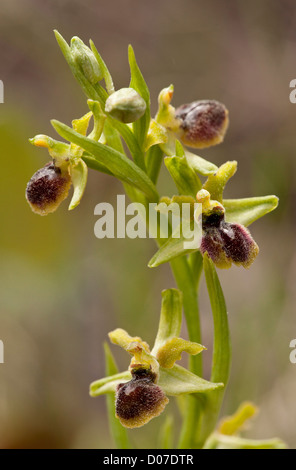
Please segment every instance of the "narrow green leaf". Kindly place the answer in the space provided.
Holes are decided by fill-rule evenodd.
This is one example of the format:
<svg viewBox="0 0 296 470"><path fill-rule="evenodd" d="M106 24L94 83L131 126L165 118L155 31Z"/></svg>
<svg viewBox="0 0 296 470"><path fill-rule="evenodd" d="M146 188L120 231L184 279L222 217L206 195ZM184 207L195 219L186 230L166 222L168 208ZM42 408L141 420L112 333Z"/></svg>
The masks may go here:
<svg viewBox="0 0 296 470"><path fill-rule="evenodd" d="M231 350L227 311L224 296L213 262L206 253L204 256L204 269L206 282L212 310L214 327L214 340L212 362L212 366L211 381L216 382L216 381L224 383L224 389L213 394L211 393L207 394L204 409L204 418L202 423L201 442L203 444L215 427L220 411L226 386L229 378L231 359Z"/></svg>
<svg viewBox="0 0 296 470"><path fill-rule="evenodd" d="M202 186L200 181L194 170L189 166L185 156L182 157L174 156L172 157L166 157L164 160L165 164L173 179L176 185L180 195L190 195L195 197L197 193L201 188Z"/></svg>
<svg viewBox="0 0 296 470"><path fill-rule="evenodd" d="M89 168L109 175L114 176L112 172L105 166L99 162L92 156L88 154L84 153L81 158L82 158Z"/></svg>
<svg viewBox="0 0 296 470"><path fill-rule="evenodd" d="M160 429L159 438L159 448L162 449L172 449L173 447L174 424L174 420L172 415L167 415L163 424Z"/></svg>
<svg viewBox="0 0 296 470"><path fill-rule="evenodd" d="M121 153L125 154L125 153L122 142L119 132L115 129L111 121L107 118L105 122L104 131L104 135L106 139L108 146L109 146Z"/></svg>
<svg viewBox="0 0 296 470"><path fill-rule="evenodd" d="M144 192L151 202L156 202L158 199L158 195L155 187L149 178L135 163L130 160L123 154L107 146L94 141L86 137L82 136L66 125L55 120L51 121L51 122L57 133L67 140L77 144L87 152L93 155L100 163L104 165L119 179L135 186L143 192Z"/></svg>
<svg viewBox="0 0 296 470"><path fill-rule="evenodd" d="M168 289L162 291L162 302L160 318L158 330L154 346L151 352L152 356L157 352L158 348L162 346L168 339L179 336L181 330L182 316L182 294L180 290L174 289Z"/></svg>
<svg viewBox="0 0 296 470"><path fill-rule="evenodd" d="M160 374L158 384L164 391L168 395L176 396L176 395L192 393L202 393L219 389L224 385L221 383L213 383L205 380L201 378L184 368L180 366L175 364L171 369L160 368Z"/></svg>
<svg viewBox="0 0 296 470"><path fill-rule="evenodd" d="M73 185L74 189L74 192L69 206L69 210L73 210L79 204L84 193L87 181L88 170L85 162L81 159L79 159L76 164L70 166L70 172Z"/></svg>
<svg viewBox="0 0 296 470"><path fill-rule="evenodd" d="M279 198L273 195L268 196L256 197L249 198L239 199L224 199L223 202L226 212L226 221L235 223L239 223L245 226L247 226L251 224L258 219L262 217L273 210L278 206Z"/></svg>
<svg viewBox="0 0 296 470"><path fill-rule="evenodd" d="M161 167L161 166L163 159L163 152L158 144L153 146L152 147L151 146L146 155L146 162L147 174L150 178L153 183L156 184L159 174Z"/></svg>
<svg viewBox="0 0 296 470"><path fill-rule="evenodd" d="M186 150L185 153L186 158L189 165L192 169L196 171L200 174L204 176L207 176L211 174L216 172L218 169L218 167L212 163L206 160L201 157L194 154Z"/></svg>
<svg viewBox="0 0 296 470"><path fill-rule="evenodd" d="M141 148L143 148L149 127L150 121L150 95L149 90L141 72L136 61L135 55L133 49L130 44L128 50L128 55L130 67L131 75L130 87L134 88L142 97L146 103L146 110L144 115L140 119L133 123L133 127L134 133L139 143Z"/></svg>
<svg viewBox="0 0 296 470"><path fill-rule="evenodd" d="M108 115L107 120L113 128L117 130L123 138L127 145L135 162L138 166L144 170L145 168L144 155L141 149L135 136L131 130L128 125L124 124Z"/></svg>
<svg viewBox="0 0 296 470"><path fill-rule="evenodd" d="M175 144L175 150L176 156L181 157L185 157L185 150L183 146L180 141L176 139Z"/></svg>
<svg viewBox="0 0 296 470"><path fill-rule="evenodd" d="M216 381L223 382L225 386L227 385L230 370L231 356L231 349L229 331L227 309L223 293L215 267L212 261L206 253L204 256L204 269L206 282L210 300L212 310L214 327L214 340L212 366L211 380Z"/></svg>
<svg viewBox="0 0 296 470"><path fill-rule="evenodd" d="M192 271L194 281L196 284L198 287L203 268L203 258L200 252L201 251L196 251L191 254L190 255L188 260Z"/></svg>
<svg viewBox="0 0 296 470"><path fill-rule="evenodd" d="M120 421L116 418L115 413L115 395L113 392L112 394L108 394L106 398L108 415L110 431L113 438L115 444L118 449L127 449L131 448L128 437L126 429L121 425ZM119 372L115 361L115 360L107 343L105 343L104 346L106 375L113 375Z"/></svg>

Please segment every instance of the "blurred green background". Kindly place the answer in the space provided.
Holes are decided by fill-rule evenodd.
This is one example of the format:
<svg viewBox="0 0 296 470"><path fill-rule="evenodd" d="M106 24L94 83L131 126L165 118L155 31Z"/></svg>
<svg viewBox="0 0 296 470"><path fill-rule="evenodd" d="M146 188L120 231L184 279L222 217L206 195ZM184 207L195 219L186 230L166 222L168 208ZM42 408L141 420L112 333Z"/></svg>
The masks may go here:
<svg viewBox="0 0 296 470"><path fill-rule="evenodd" d="M5 88L5 104L0 104L1 202L0 339L4 342L5 363L0 365L0 448L58 448L113 447L108 433L104 398L93 399L88 396L88 386L91 381L104 375L103 342L112 328L122 327L152 343L157 327L162 288L175 286L167 266L149 270L146 264L156 249L153 240L97 240L94 235L94 206L101 201L112 202L123 192L120 182L91 170L86 193L79 207L72 212L67 212L67 202L54 214L43 218L32 213L24 197L26 184L32 174L49 159L46 151L32 147L27 139L41 132L55 137L49 121L52 117L67 123L87 112L85 99L69 70L56 43L52 30L56 27L68 41L74 34L86 41L92 38L109 67L117 88L127 86L130 81L126 47L131 43L151 91L152 111L156 111L158 91L172 82L175 86L174 102L176 106L198 99L216 99L226 103L230 113L230 127L223 145L199 153L219 165L228 159L238 159L238 172L227 187L227 197L246 197L255 195L276 194L281 198L278 210L253 225L250 230L260 247L260 255L249 271L238 268L219 272L227 301L233 345L232 374L224 406L224 413L232 413L242 400L253 400L261 409L250 435L256 437L281 437L292 447L296 447L296 411L295 396L296 365L289 363L290 341L296 337L295 314L295 196L296 106L289 102L289 82L296 77L296 3L292 0L271 1L215 0L110 1L86 0L2 0L0 19L0 76ZM211 313L203 280L201 298L203 342L209 349L204 353L206 379L210 370L212 331ZM130 432L135 447L156 447L162 416L142 429ZM174 194L174 189L164 167L161 178L163 193ZM130 358L114 347L119 366L126 368ZM172 399L168 409L174 408Z"/></svg>

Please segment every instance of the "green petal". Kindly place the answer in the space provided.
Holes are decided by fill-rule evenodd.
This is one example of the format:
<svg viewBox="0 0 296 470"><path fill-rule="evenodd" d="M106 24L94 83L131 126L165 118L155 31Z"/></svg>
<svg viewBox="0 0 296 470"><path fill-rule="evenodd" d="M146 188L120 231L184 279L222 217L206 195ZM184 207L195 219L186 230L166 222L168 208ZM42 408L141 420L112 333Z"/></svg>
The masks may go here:
<svg viewBox="0 0 296 470"><path fill-rule="evenodd" d="M94 127L88 138L90 138L97 141L99 140L103 131L104 126L106 118L106 116L103 112L100 104L98 101L90 100L90 98L87 102L90 110L94 118Z"/></svg>
<svg viewBox="0 0 296 470"><path fill-rule="evenodd" d="M186 150L185 153L186 158L188 163L192 169L196 171L200 174L204 176L207 176L213 173L215 173L218 169L218 167L212 163L206 160L201 157L194 154Z"/></svg>
<svg viewBox="0 0 296 470"><path fill-rule="evenodd" d="M168 339L179 336L181 330L182 318L182 292L176 289L168 289L162 291L162 302L160 318L158 330L154 346L151 352L151 354L155 355L157 351L161 346L165 344Z"/></svg>
<svg viewBox="0 0 296 470"><path fill-rule="evenodd" d="M203 189L209 191L212 200L216 200L222 203L223 193L225 186L228 181L235 173L237 169L237 161L229 161L220 166L217 171L213 174L209 175L207 180L205 184L203 185Z"/></svg>
<svg viewBox="0 0 296 470"><path fill-rule="evenodd" d="M198 177L193 169L189 165L185 156L181 157L175 156L170 157L166 157L164 160L165 164L173 179L175 183L180 195L189 195L195 197L197 193L201 188L201 183Z"/></svg>
<svg viewBox="0 0 296 470"><path fill-rule="evenodd" d="M268 196L256 197L249 198L239 199L224 199L223 202L226 212L226 222L238 223L247 226L251 224L255 221L261 217L274 210L278 206L279 198L273 195Z"/></svg>
<svg viewBox="0 0 296 470"><path fill-rule="evenodd" d="M95 381L90 384L90 396L94 397L108 393L111 393L115 391L118 384L128 382L132 378L129 371L126 371L107 377Z"/></svg>
<svg viewBox="0 0 296 470"><path fill-rule="evenodd" d="M142 341L143 340L139 337L132 337L124 330L120 328L117 328L109 333L108 335L111 342L123 348L124 350L129 351L130 345L133 343L138 343L140 348L142 349L144 348L147 352L149 351L149 347L147 343Z"/></svg>
<svg viewBox="0 0 296 470"><path fill-rule="evenodd" d="M178 337L173 337L175 338L168 339L162 346L158 348L157 352L156 357L161 367L168 368L168 369L172 368L177 360L181 360L181 356L183 352L187 352L188 354L193 355L199 354L203 350L207 348L195 342L188 341Z"/></svg>
<svg viewBox="0 0 296 470"><path fill-rule="evenodd" d="M224 385L221 383L213 383L205 380L201 378L184 368L178 365L174 365L171 369L160 368L160 374L158 384L163 390L167 395L176 395L192 393L201 393L219 389Z"/></svg>
<svg viewBox="0 0 296 470"><path fill-rule="evenodd" d="M286 449L287 447L285 443L279 439L275 438L274 439L260 440L246 439L236 436L229 436L217 433L213 433L208 439L204 445L203 449Z"/></svg>
<svg viewBox="0 0 296 470"><path fill-rule="evenodd" d="M84 193L87 181L88 169L86 163L80 158L78 161L70 165L70 173L74 189L74 192L69 206L69 210L73 210L74 208L78 206Z"/></svg>
<svg viewBox="0 0 296 470"><path fill-rule="evenodd" d="M129 183L135 186L147 195L151 202L158 201L158 195L154 185L146 174L134 163L123 154L109 147L86 137L82 136L66 125L55 120L51 121L51 122L56 131L64 138L82 147L85 151L93 155L98 161L104 165L119 179Z"/></svg>
<svg viewBox="0 0 296 470"><path fill-rule="evenodd" d="M76 119L72 121L72 126L75 131L85 136L86 135L89 123L90 120L92 116L92 112L90 112L86 114L79 119Z"/></svg>

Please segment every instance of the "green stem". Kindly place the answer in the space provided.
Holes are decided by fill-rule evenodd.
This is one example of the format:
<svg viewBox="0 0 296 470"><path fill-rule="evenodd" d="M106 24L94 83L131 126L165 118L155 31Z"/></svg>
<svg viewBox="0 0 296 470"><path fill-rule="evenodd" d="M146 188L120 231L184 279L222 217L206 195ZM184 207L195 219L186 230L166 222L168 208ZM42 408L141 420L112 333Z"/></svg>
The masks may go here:
<svg viewBox="0 0 296 470"><path fill-rule="evenodd" d="M204 256L204 269L207 287L208 291L213 315L214 333L214 339L212 365L211 382L224 382L224 388L216 391L207 393L205 397L205 403L203 411L204 417L199 438L199 446L202 447L209 436L215 428L220 412L230 372L231 356L231 347L228 322L227 310L224 296L215 267L212 261L206 253Z"/></svg>
<svg viewBox="0 0 296 470"><path fill-rule="evenodd" d="M170 263L178 286L183 293L183 302L184 312L186 320L189 338L192 341L201 343L201 335L197 289L202 269L202 263L199 263L199 269L197 269L194 276L186 257L181 257L175 259ZM194 395L189 395L186 400L186 407L184 419L181 430L178 446L180 448L192 448L196 447L196 438L201 418L202 404L201 398ZM190 357L189 369L197 375L202 376L202 354Z"/></svg>

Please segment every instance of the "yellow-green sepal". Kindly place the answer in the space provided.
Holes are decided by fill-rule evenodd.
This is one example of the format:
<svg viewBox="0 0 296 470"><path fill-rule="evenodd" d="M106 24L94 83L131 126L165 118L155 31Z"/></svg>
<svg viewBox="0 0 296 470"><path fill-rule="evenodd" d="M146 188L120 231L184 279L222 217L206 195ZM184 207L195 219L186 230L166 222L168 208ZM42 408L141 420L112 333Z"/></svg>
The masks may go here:
<svg viewBox="0 0 296 470"><path fill-rule="evenodd" d="M71 163L69 169L74 189L74 192L69 206L69 210L72 210L79 205L80 202L85 190L87 182L88 170L86 163L82 159L78 159L78 160Z"/></svg>
<svg viewBox="0 0 296 470"><path fill-rule="evenodd" d="M220 389L223 387L223 383L215 383L207 381L199 377L181 366L176 364L170 369L160 367L160 370L158 384L163 390L167 395L176 396L183 394L196 393L203 393Z"/></svg>
<svg viewBox="0 0 296 470"><path fill-rule="evenodd" d="M242 225L247 226L251 224L257 220L275 209L278 205L279 200L277 196L273 195L268 195L268 196L245 198L241 199L223 199L223 205L225 209L226 217L226 221L229 222L238 223Z"/></svg>

